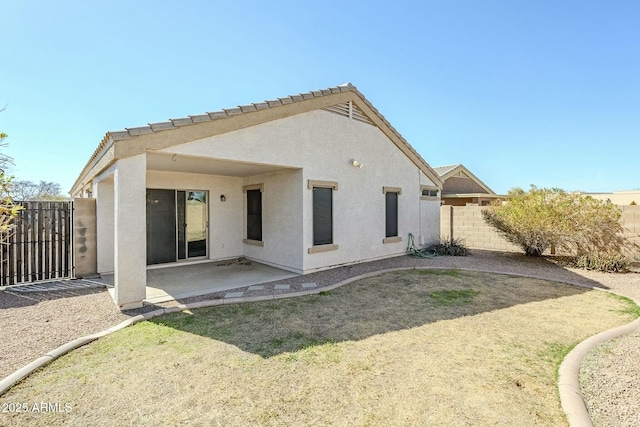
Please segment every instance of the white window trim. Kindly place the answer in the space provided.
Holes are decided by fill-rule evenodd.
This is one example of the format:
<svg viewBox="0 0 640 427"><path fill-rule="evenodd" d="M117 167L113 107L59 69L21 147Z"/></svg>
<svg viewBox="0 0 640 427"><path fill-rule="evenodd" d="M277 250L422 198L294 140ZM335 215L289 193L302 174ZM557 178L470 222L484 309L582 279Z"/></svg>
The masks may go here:
<svg viewBox="0 0 640 427"><path fill-rule="evenodd" d="M244 186L243 187L243 192L245 193L249 190L254 190L258 189L261 191L259 192L264 192L264 184L260 183L261 184L255 184Z"/></svg>
<svg viewBox="0 0 640 427"><path fill-rule="evenodd" d="M332 188L334 192L338 190L338 182L334 181L318 180L311 180L311 178L308 182L308 189L312 191L314 187L325 188ZM315 245L308 249L308 254L312 254L325 252L338 250L340 246L332 242L331 244ZM333 211L332 213L332 219L333 217ZM333 223L332 228L333 230ZM333 241L333 235L332 238Z"/></svg>
<svg viewBox="0 0 640 427"><path fill-rule="evenodd" d="M311 254L326 252L338 250L339 249L339 245L335 244L325 244L323 245L317 245L310 248L308 248L308 253Z"/></svg>
<svg viewBox="0 0 640 427"><path fill-rule="evenodd" d="M258 184L253 184L242 187L243 193L247 193L247 191L252 190L259 190L262 194L264 191L264 186L263 182ZM262 240L245 239L247 238L241 240L245 244L262 247L264 247L264 241ZM246 207L245 212L245 228L247 225L247 213L248 207ZM245 205L247 202L245 196ZM244 231L247 233L247 230ZM264 238L264 234L262 237Z"/></svg>
<svg viewBox="0 0 640 427"><path fill-rule="evenodd" d="M312 191L314 187L328 188L332 188L335 191L339 190L338 189L338 182L333 181L315 180L308 180L308 189Z"/></svg>
<svg viewBox="0 0 640 427"><path fill-rule="evenodd" d="M420 190L420 198L421 200L432 201L439 201L441 198L441 189L435 186L425 185L421 185ZM435 190L438 192L438 196L423 196L422 193L425 190Z"/></svg>
<svg viewBox="0 0 640 427"><path fill-rule="evenodd" d="M391 187L383 186L382 192L386 195L386 193L396 193L399 197L402 193L402 189L399 187ZM391 236L390 237L386 237L382 240L382 244L395 243L402 241L402 236ZM399 211L396 215L396 220L399 221ZM398 210L399 208L399 199L398 201Z"/></svg>
<svg viewBox="0 0 640 427"><path fill-rule="evenodd" d="M262 247L264 247L264 241L261 241L249 239L244 239L241 241L245 244Z"/></svg>
<svg viewBox="0 0 640 427"><path fill-rule="evenodd" d="M398 187L391 187L383 186L382 190L383 194L390 192L398 193L398 195L401 195L402 193L402 188Z"/></svg>

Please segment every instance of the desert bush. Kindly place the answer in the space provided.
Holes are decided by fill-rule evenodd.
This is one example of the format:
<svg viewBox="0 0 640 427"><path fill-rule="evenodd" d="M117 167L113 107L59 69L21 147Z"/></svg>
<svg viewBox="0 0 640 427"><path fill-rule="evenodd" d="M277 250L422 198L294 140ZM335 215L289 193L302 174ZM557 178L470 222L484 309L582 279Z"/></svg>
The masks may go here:
<svg viewBox="0 0 640 427"><path fill-rule="evenodd" d="M591 253L620 253L625 242L622 236L623 228L620 222L621 211L611 203L576 194L568 193L560 189L552 189L538 188L532 185L528 192L518 188L510 191L507 203L496 202L482 211L483 219L508 241L520 247L528 256L539 256L554 244L558 249L577 253L578 256Z"/></svg>
<svg viewBox="0 0 640 427"><path fill-rule="evenodd" d="M579 256L575 259L575 265L576 267L588 270L595 270L605 272L626 272L628 269L628 259L619 253L590 253Z"/></svg>
<svg viewBox="0 0 640 427"><path fill-rule="evenodd" d="M428 251L440 256L446 255L451 256L465 256L469 255L469 250L462 239L458 238L441 238L440 242L434 243L426 247L424 250Z"/></svg>

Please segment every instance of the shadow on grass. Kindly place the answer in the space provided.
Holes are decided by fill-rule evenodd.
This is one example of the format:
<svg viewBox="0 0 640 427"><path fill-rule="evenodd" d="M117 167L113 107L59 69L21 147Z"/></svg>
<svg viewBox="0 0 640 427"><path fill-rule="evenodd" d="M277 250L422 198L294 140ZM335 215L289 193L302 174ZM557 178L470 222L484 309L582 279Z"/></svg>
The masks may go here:
<svg viewBox="0 0 640 427"><path fill-rule="evenodd" d="M308 347L337 342L361 340L380 334L422 326L426 324L508 308L516 305L576 295L588 291L582 288L535 279L487 273L453 270L410 270L388 273L358 281L333 290L314 295L282 300L225 305L185 312L153 319L153 323L232 344L246 351L268 358L287 352L295 352Z"/></svg>

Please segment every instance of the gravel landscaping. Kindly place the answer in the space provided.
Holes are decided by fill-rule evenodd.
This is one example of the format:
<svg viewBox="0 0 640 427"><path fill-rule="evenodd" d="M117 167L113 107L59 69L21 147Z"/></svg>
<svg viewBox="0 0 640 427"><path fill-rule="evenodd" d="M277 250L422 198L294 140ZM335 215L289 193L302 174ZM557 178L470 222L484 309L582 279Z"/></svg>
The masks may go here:
<svg viewBox="0 0 640 427"><path fill-rule="evenodd" d="M3 345L0 351L0 379L45 353L75 338L100 331L140 313L158 308L153 306L121 313L103 288L80 290L33 293L22 295L8 291L0 291L0 321L3 326ZM640 301L640 273L610 274L569 269L543 259L529 258L519 254L474 251L470 257L441 257L433 259L419 259L405 256L343 267L267 284L262 292L266 294L289 292L302 289L302 283L315 282L320 289L357 275L398 267L432 267L455 268L526 275L607 289ZM640 368L637 362L640 358L640 330L604 344L585 359L581 380L586 403L596 425L632 426L640 424ZM212 294L180 301L184 303L223 297L223 294ZM274 289L275 285L290 284L290 291ZM176 303L158 304L165 307ZM245 287L237 291L246 291Z"/></svg>

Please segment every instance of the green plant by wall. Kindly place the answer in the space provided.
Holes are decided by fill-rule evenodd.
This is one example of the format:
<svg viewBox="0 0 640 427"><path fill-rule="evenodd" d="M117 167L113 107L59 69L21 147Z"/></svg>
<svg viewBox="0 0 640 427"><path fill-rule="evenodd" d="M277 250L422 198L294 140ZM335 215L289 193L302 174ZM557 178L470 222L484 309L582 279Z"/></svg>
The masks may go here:
<svg viewBox="0 0 640 427"><path fill-rule="evenodd" d="M588 270L595 270L605 272L626 272L628 268L628 261L625 257L618 253L596 253L598 252L581 255L577 257L575 263L576 267Z"/></svg>
<svg viewBox="0 0 640 427"><path fill-rule="evenodd" d="M528 256L539 256L554 244L558 249L579 255L595 253L620 253L626 243L621 235L624 230L620 222L621 212L617 207L609 202L593 199L592 197L569 193L559 189L538 188L532 185L528 192L518 188L510 190L506 204L496 203L482 211L483 219L508 241L520 247Z"/></svg>
<svg viewBox="0 0 640 427"><path fill-rule="evenodd" d="M439 256L467 256L470 252L468 248L465 244L463 240L459 238L441 238L440 242L434 243L426 247L424 250L431 252Z"/></svg>

